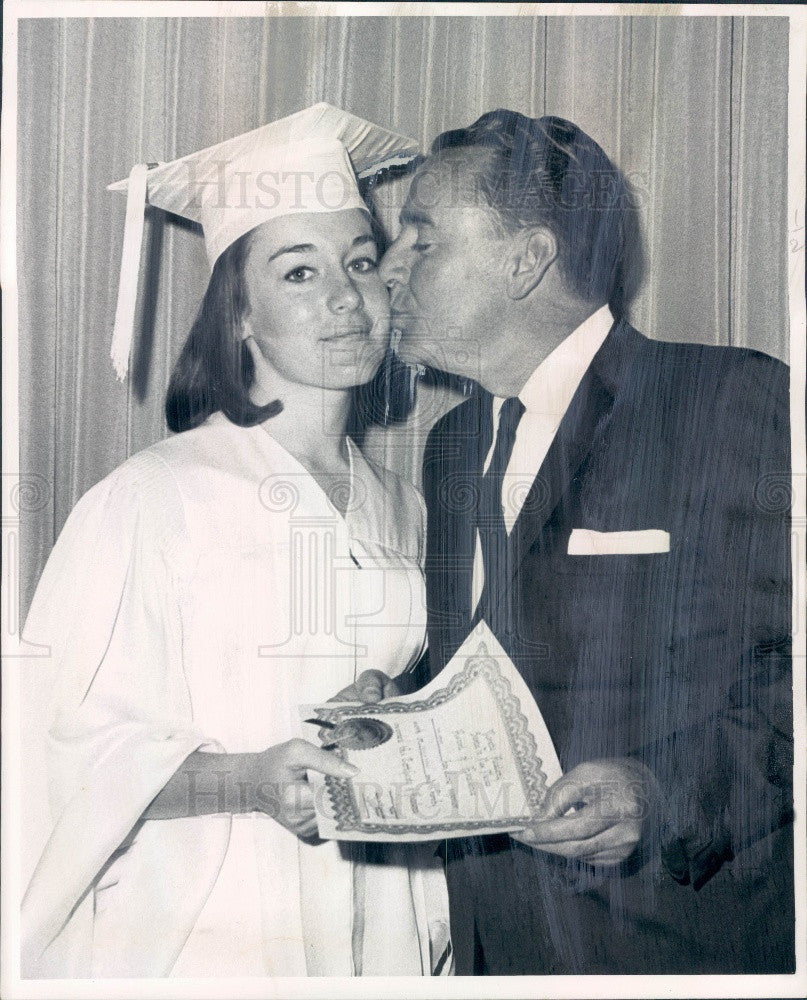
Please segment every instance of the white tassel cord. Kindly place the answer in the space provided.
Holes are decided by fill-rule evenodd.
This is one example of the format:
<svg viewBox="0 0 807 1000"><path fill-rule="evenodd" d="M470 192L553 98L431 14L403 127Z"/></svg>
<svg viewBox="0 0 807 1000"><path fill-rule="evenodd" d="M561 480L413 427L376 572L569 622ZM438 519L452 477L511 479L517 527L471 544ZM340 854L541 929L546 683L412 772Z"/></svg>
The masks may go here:
<svg viewBox="0 0 807 1000"><path fill-rule="evenodd" d="M119 381L124 381L127 375L133 335L134 319L139 280L140 260L143 236L147 184L148 164L136 164L129 174L123 246L116 312L110 355Z"/></svg>

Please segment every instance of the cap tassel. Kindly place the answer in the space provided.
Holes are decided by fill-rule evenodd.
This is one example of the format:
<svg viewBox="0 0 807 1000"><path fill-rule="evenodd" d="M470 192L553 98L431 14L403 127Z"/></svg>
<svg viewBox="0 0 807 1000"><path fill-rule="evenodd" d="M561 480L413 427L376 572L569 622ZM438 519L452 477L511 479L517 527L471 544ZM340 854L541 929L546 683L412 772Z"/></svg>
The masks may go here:
<svg viewBox="0 0 807 1000"><path fill-rule="evenodd" d="M143 235L147 185L148 164L136 164L129 174L123 246L117 303L110 355L119 381L124 381L127 376L133 333Z"/></svg>

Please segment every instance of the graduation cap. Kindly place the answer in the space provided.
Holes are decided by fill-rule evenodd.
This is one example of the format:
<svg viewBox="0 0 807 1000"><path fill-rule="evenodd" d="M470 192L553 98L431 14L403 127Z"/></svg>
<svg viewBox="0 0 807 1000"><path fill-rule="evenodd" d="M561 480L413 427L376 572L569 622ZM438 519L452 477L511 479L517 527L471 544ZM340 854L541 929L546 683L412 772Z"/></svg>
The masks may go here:
<svg viewBox="0 0 807 1000"><path fill-rule="evenodd" d="M127 179L111 184L107 190L127 192L123 253L111 355L119 380L126 378L132 337L146 203L196 222L202 226L211 268L224 250L244 234L272 218L305 212L329 212L366 207L358 191L357 178L369 177L386 168L408 162L419 151L416 141L371 123L324 102L164 165L136 164Z"/></svg>

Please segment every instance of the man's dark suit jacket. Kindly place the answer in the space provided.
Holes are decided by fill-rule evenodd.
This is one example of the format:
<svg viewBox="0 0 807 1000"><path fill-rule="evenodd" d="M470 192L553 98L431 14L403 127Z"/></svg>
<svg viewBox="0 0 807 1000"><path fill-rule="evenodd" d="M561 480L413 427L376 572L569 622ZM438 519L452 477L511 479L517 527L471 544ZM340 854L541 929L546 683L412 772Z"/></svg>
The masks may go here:
<svg viewBox="0 0 807 1000"><path fill-rule="evenodd" d="M792 700L790 662L789 419L788 368L767 355L744 349L650 341L622 321L616 324L587 370L510 535L512 578L499 580L485 616L532 691L552 735L564 772L584 761L625 757L642 761L655 774L661 791L634 856L614 870L541 853L504 835L447 842L453 935L460 974L788 972L794 969L792 829ZM482 460L479 425L492 397L481 390L440 420L429 435L423 464L428 513L427 571L431 676L439 672L468 634L472 622L471 581L475 535L474 487ZM612 531L663 529L671 535L669 554L568 556L572 528Z"/></svg>

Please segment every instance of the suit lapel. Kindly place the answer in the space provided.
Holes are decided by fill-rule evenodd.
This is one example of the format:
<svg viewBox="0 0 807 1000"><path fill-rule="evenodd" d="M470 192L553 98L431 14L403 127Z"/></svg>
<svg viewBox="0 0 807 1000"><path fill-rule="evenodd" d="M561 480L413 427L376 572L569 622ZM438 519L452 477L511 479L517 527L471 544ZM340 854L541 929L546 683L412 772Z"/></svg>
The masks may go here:
<svg viewBox="0 0 807 1000"><path fill-rule="evenodd" d="M511 557L508 562L512 579L530 548L541 539L548 521L562 503L607 423L623 378L625 365L638 346L641 336L622 320L611 331L586 372L559 427L510 535ZM498 597L503 600L508 585Z"/></svg>
<svg viewBox="0 0 807 1000"><path fill-rule="evenodd" d="M497 624L506 629L512 617L512 586L523 560L534 544L544 539L551 546L551 538L543 533L548 521L563 502L577 474L590 452L599 429L607 418L613 402L613 395L593 371L589 370L579 386L527 496L508 539L507 578L487 591L487 601L481 601L472 621L472 627L483 617L496 632Z"/></svg>
<svg viewBox="0 0 807 1000"><path fill-rule="evenodd" d="M533 483L510 536L510 542L515 558L510 561L511 572L515 573L521 560L532 545L540 536L547 522L568 492L576 474L591 450L600 424L608 416L614 397L593 373L584 378L559 428L536 478Z"/></svg>
<svg viewBox="0 0 807 1000"><path fill-rule="evenodd" d="M433 583L439 583L439 605L449 613L442 626L452 634L447 648L454 652L480 617L495 621L506 612L512 581L528 551L537 542L552 543L546 526L564 500L608 422L619 392L646 340L623 320L614 326L581 381L529 493L510 536L509 580L492 589L493 608L471 608L471 586L475 539L476 506L472 499L476 494L482 463L491 441L485 432L492 402L492 396L482 389L458 408L446 431L445 451L438 467L441 481L440 517L429 517L429 550L441 555L441 565L431 565Z"/></svg>

